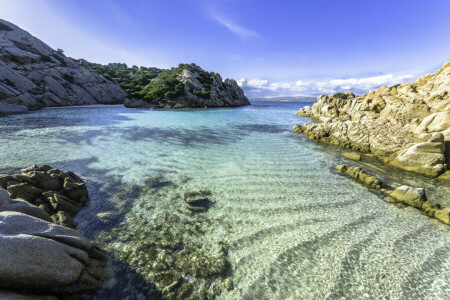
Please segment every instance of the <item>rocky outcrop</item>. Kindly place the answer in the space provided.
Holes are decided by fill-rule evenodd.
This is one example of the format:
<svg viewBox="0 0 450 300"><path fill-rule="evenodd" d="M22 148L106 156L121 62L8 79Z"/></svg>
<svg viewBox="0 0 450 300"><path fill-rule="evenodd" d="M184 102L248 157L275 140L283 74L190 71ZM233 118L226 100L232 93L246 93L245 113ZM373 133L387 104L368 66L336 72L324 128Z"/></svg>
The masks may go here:
<svg viewBox="0 0 450 300"><path fill-rule="evenodd" d="M292 130L305 134L312 139L339 145L346 148L372 154L386 162L404 169L434 177L446 172L450 163L450 61L434 74L424 76L414 83L381 88L374 92L360 96L355 96L352 92L339 93L331 96L325 95L320 96L314 106L301 108L297 115L317 118L317 122L302 126L296 125Z"/></svg>
<svg viewBox="0 0 450 300"><path fill-rule="evenodd" d="M24 292L28 295L48 295L63 298L75 298L85 296L99 288L102 284L103 268L106 262L106 255L74 229L76 225L72 217L88 202L88 193L85 184L77 175L70 171L62 172L49 166L33 166L22 170L21 174L13 175L0 175L0 258L0 294L5 297L18 298L25 297Z"/></svg>
<svg viewBox="0 0 450 300"><path fill-rule="evenodd" d="M115 81L109 80L98 74L91 72L79 65L72 59L65 56L61 50L54 50L38 39L11 23L0 19L0 104L8 104L21 105L33 109L52 106L61 106L95 104L106 104L123 103L126 97L126 93Z"/></svg>
<svg viewBox="0 0 450 300"><path fill-rule="evenodd" d="M210 89L205 87L199 80L198 74L186 69L181 72L178 78L184 85L185 93L185 105L191 107L230 107L250 105L249 101L241 88L234 79L226 79L223 81L221 76L217 73L214 76ZM209 97L199 96L199 91L209 93Z"/></svg>
<svg viewBox="0 0 450 300"><path fill-rule="evenodd" d="M389 188L386 184L382 183L379 179L365 172L362 168L358 167L348 166L344 164L336 166L337 171L344 174L348 177L353 179L373 189L378 190L384 194L389 196L390 199L403 204L414 207L420 210L429 217L435 218L444 223L450 226L450 208L442 208L440 204L429 200L427 198L425 189L421 188L415 188L404 185L394 189Z"/></svg>
<svg viewBox="0 0 450 300"><path fill-rule="evenodd" d="M177 77L177 78L183 85L184 90L182 95L173 100L169 100L162 102L150 102L139 99L126 99L125 106L134 108L138 107L151 108L198 108L221 107L233 107L251 105L241 88L234 79L226 79L223 81L221 76L217 73L215 73L210 83L202 83L199 73L188 69L183 69Z"/></svg>

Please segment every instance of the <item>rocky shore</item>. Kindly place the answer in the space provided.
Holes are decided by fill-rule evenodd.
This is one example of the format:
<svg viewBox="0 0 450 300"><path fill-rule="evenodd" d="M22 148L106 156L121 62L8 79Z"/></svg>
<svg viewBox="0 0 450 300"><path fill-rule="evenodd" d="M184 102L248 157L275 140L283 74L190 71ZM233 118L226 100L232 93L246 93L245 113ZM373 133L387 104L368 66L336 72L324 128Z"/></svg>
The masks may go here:
<svg viewBox="0 0 450 300"><path fill-rule="evenodd" d="M401 203L405 205L414 207L418 209L423 213L444 223L450 226L450 208L441 206L440 204L427 199L426 192L424 188L416 188L404 185L394 189L391 188L377 178L367 173L361 167L348 166L344 164L336 166L336 168L339 172L344 174L348 177L353 179L373 189L378 190L389 197L393 201Z"/></svg>
<svg viewBox="0 0 450 300"><path fill-rule="evenodd" d="M388 164L417 173L450 181L450 61L434 74L425 75L412 84L401 84L389 87L384 87L361 96L356 96L350 92L340 93L329 96L323 94L312 107L307 106L299 110L298 115L314 118L315 122L301 126L296 124L292 130L306 135L311 139L338 145L344 148L350 149L373 155Z"/></svg>
<svg viewBox="0 0 450 300"><path fill-rule="evenodd" d="M81 178L72 172L68 171L62 171L45 165L41 167L33 166L22 170L20 174L12 175L0 174L0 257L0 298L15 299L40 299L65 298L75 299L86 298L101 286L103 278L103 267L106 262L107 258L103 251L93 245L84 237L74 229L77 225L73 218L88 201L88 192L85 184Z"/></svg>

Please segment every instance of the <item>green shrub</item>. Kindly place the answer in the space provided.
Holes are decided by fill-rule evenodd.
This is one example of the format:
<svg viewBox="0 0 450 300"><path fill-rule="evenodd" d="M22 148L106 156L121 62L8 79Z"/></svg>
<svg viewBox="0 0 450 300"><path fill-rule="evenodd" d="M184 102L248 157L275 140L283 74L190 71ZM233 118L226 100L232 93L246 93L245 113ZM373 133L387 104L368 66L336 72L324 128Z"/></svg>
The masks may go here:
<svg viewBox="0 0 450 300"><path fill-rule="evenodd" d="M51 54L51 56L60 62L62 66L65 66L63 67L67 66L67 63L65 61L60 55L56 54Z"/></svg>
<svg viewBox="0 0 450 300"><path fill-rule="evenodd" d="M205 99L210 99L211 95L211 91L205 91L197 90L196 92L195 90L195 95L196 95Z"/></svg>
<svg viewBox="0 0 450 300"><path fill-rule="evenodd" d="M185 94L183 83L176 78L183 70L187 69L193 73L197 73L199 82L203 85L205 91L194 91L192 88L190 92L206 99L210 99L211 85L213 84L215 73L205 71L196 64L179 64L178 67L167 70L150 67L144 67L132 66L130 69L126 64L118 63L111 63L107 65L103 65L94 63L88 63L90 69L102 75L106 78L116 80L121 87L127 92L130 97L144 100L150 102L163 102L174 99Z"/></svg>
<svg viewBox="0 0 450 300"><path fill-rule="evenodd" d="M337 93L332 96L335 98L345 99L347 98L346 94L342 93Z"/></svg>
<svg viewBox="0 0 450 300"><path fill-rule="evenodd" d="M397 84L393 85L389 87L387 87L391 90L394 88L396 88L402 85L400 84Z"/></svg>
<svg viewBox="0 0 450 300"><path fill-rule="evenodd" d="M41 59L45 62L53 62L53 61L50 56L46 55L41 55Z"/></svg>

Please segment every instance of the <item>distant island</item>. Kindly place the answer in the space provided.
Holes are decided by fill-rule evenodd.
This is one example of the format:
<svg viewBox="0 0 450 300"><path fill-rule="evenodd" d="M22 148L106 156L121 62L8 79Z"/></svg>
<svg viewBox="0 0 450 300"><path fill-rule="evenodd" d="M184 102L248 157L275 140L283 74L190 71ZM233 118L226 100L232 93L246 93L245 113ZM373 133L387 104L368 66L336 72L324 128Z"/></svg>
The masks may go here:
<svg viewBox="0 0 450 300"><path fill-rule="evenodd" d="M289 96L283 97L285 96L279 96L281 97L262 98L251 98L248 100L253 101L278 101L301 102L315 102L317 99L317 97L305 96Z"/></svg>

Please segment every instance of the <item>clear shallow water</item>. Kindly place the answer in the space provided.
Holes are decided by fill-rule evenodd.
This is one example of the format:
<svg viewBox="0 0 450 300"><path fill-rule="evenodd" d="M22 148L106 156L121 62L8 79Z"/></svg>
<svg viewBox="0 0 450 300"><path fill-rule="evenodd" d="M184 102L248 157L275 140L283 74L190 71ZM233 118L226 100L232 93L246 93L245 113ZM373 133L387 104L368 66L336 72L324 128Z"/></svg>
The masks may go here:
<svg viewBox="0 0 450 300"><path fill-rule="evenodd" d="M204 235L191 237L207 247L225 240L230 246L228 255L231 265L229 274L234 284L233 290L223 292L219 297L225 299L381 299L446 299L450 291L450 231L448 227L421 214L413 208L401 208L386 202L375 193L335 172L335 166L343 161L339 153L292 132L291 126L310 121L295 115L302 103L259 103L244 108L197 110L135 110L117 106L49 109L25 115L14 115L0 119L0 171L7 172L33 164L47 164L74 171L87 179L92 204L78 215L79 230L95 241L99 232L130 221L137 214L150 221L160 213L177 214L185 208L179 195L192 190L207 189L211 191L213 204L206 214L212 221ZM368 162L367 167L395 185L405 182L427 187L430 198L442 204L449 199L450 187L402 173L386 172L375 163ZM119 288L137 288L136 294L143 293L124 272L113 272L116 267L112 262L110 279L98 298L114 298ZM107 222L100 217L111 211L115 212ZM148 190L149 179L156 183Z"/></svg>

